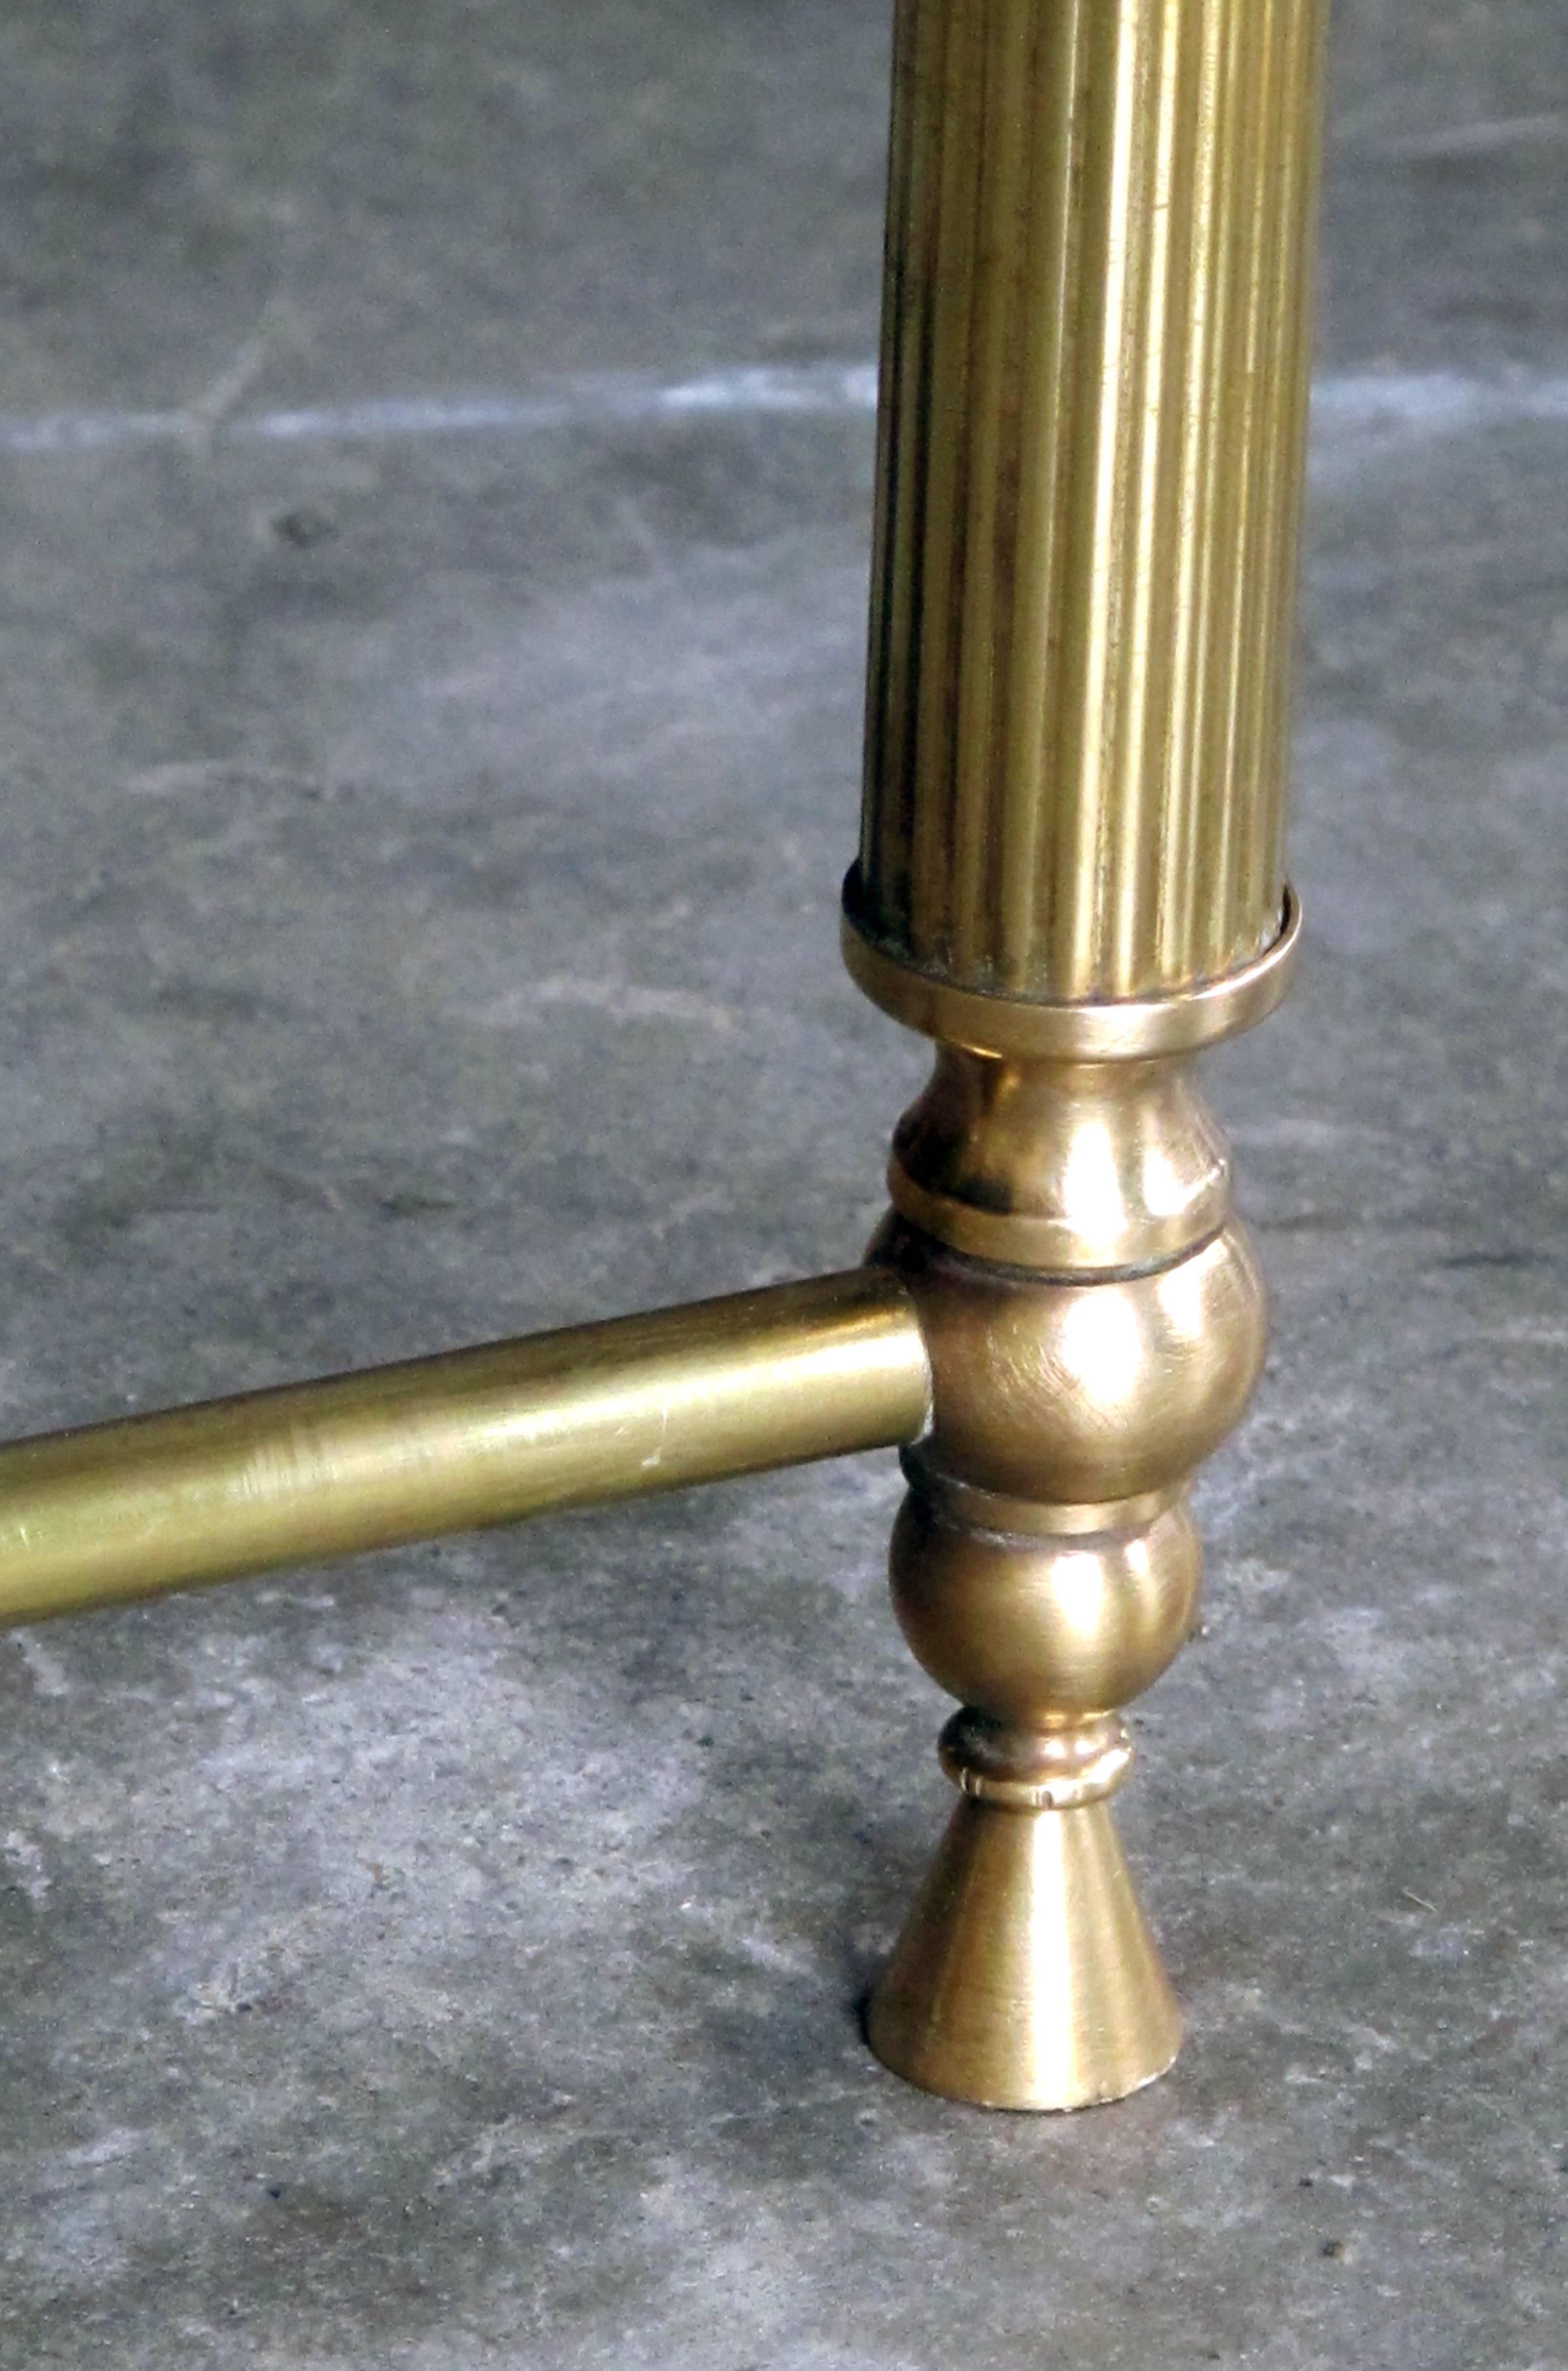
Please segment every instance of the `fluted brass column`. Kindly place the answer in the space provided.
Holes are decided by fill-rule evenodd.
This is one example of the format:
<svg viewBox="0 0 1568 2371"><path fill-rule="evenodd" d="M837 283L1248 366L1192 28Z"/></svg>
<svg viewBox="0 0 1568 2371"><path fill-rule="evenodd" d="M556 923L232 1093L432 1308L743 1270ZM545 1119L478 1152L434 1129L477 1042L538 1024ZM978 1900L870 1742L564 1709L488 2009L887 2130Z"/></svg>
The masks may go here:
<svg viewBox="0 0 1568 2371"><path fill-rule="evenodd" d="M1239 1418L1262 1362L1265 1309L1252 1253L1230 1209L1228 1162L1187 1076L1193 1050L1264 1015L1284 989L1297 928L1282 858L1291 635L1304 457L1322 29L1321 0L898 0L864 829L846 894L846 954L857 979L889 1012L941 1041L935 1080L894 1139L892 1218L871 1248L913 1290L933 1365L934 1427L905 1460L911 1491L894 1542L894 1603L916 1654L963 1706L942 1744L961 1800L937 1867L870 2004L870 2041L890 2066L937 2091L1011 2108L1070 2107L1127 2092L1170 2064L1180 2024L1106 1808L1131 1756L1119 1709L1167 1666L1194 1619L1202 1561L1186 1499L1191 1472Z"/></svg>

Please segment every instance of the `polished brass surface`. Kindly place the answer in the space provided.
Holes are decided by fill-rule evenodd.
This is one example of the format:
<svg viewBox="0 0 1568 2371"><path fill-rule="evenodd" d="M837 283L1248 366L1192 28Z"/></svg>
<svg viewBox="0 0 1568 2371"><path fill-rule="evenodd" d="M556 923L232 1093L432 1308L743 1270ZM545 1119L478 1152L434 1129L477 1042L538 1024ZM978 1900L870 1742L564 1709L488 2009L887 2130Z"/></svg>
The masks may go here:
<svg viewBox="0 0 1568 2371"><path fill-rule="evenodd" d="M980 1801L1020 1810L1072 1810L1106 1799L1122 1783L1131 1765L1134 1748L1125 1724L1116 1716L1085 1717L1070 1727L1025 1731L968 1708L953 1718L942 1732L939 1752L943 1769L962 1793Z"/></svg>
<svg viewBox="0 0 1568 2371"><path fill-rule="evenodd" d="M15 1622L557 1510L917 1439L928 1420L929 1365L907 1293L894 1278L862 1271L795 1284L11 1444L0 1451L0 1621Z"/></svg>
<svg viewBox="0 0 1568 2371"><path fill-rule="evenodd" d="M1185 1642L1194 1618L1202 1578L1202 1551L1185 1498L1174 1495L1154 1518L1096 1532L1001 1534L951 1519L922 1490L917 1474L894 1531L892 1551L893 1599L904 1635L923 1668L946 1690L1025 1734L1096 1718L1130 1701L1158 1678Z"/></svg>
<svg viewBox="0 0 1568 2371"><path fill-rule="evenodd" d="M870 2006L867 2037L884 2064L928 2091L986 2106L1078 2108L1125 2096L1166 2071L1181 2045L1181 2018L1133 1887L1107 1803L1038 1812L1003 1809L965 1797L961 1799L924 1888Z"/></svg>
<svg viewBox="0 0 1568 2371"><path fill-rule="evenodd" d="M1262 1285L1246 1236L1230 1212L1226 1156L1181 1060L1029 1067L943 1047L931 1086L897 1129L892 1174L897 1209L870 1248L913 1292L932 1367L931 1428L904 1457L910 1491L895 1526L890 1565L894 1609L911 1648L928 1673L966 1708L944 1737L943 1762L964 1798L927 1889L872 1998L868 2033L893 2069L945 2094L1015 2108L1065 2108L1119 2095L1163 2070L1176 2049L1177 2018L1104 1806L1131 1761L1118 1711L1168 1668L1196 1619L1203 1560L1186 1495L1191 1473L1239 1419L1262 1368L1266 1331Z"/></svg>
<svg viewBox="0 0 1568 2371"><path fill-rule="evenodd" d="M870 947L951 989L1073 1002L1144 997L1227 976L1259 956L1279 930L1289 665L1309 380L1311 263L1324 9L1321 0L898 0L864 828L853 912Z"/></svg>
<svg viewBox="0 0 1568 2371"><path fill-rule="evenodd" d="M1251 1397L1262 1365L1266 1324L1262 1280L1245 1232L1232 1220L1193 1253L1135 1273L1054 1278L974 1260L896 1220L878 1232L870 1255L895 1266L915 1293L935 1379L933 1432L922 1458L930 1469L1005 1497L1065 1504L1101 1503L1161 1490L1188 1475L1230 1433ZM1133 1254L1136 1231L1128 1228L1122 1249Z"/></svg>
<svg viewBox="0 0 1568 2371"><path fill-rule="evenodd" d="M930 1086L900 1124L894 1143L888 1183L895 1210L918 1229L979 1258L1061 1274L1101 1272L1118 1264L1135 1211L1144 1218L1139 1238L1146 1257L1169 1260L1200 1245L1222 1227L1228 1213L1229 1170L1222 1142L1181 1063L1045 1065L980 1056L951 1046L940 1049Z"/></svg>
<svg viewBox="0 0 1568 2371"><path fill-rule="evenodd" d="M1073 1003L1035 1000L955 985L937 973L914 966L870 936L858 867L846 881L841 941L847 969L871 1000L907 1027L940 1041L983 1053L1031 1061L1104 1061L1151 1058L1200 1049L1257 1024L1277 1007L1288 987L1300 940L1300 905L1286 885L1276 934L1261 955L1233 974L1179 991L1143 997Z"/></svg>

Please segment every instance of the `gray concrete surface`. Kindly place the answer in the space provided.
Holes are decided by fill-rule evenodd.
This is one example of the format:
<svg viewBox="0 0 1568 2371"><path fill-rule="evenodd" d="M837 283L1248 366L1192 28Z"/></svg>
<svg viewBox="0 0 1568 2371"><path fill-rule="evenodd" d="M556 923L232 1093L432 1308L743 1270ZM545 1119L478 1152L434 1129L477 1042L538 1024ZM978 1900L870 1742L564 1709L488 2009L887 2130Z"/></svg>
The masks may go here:
<svg viewBox="0 0 1568 2371"><path fill-rule="evenodd" d="M1293 1010L1214 1069L1278 1296L1278 1346L1259 1414L1203 1489L1214 1567L1207 1633L1150 1699L1124 1823L1192 2021L1179 2071L1131 2104L1067 2122L987 2118L917 2097L867 2059L854 2006L945 1815L931 1745L942 1707L895 1639L881 1577L896 1480L886 1459L0 1638L0 2360L7 2366L878 2371L1092 2361L1105 2371L1552 2371L1568 2363L1568 1909L1562 1742L1568 981L1562 919L1568 731L1568 22L1556 0L1342 0L1296 856L1314 942ZM838 974L832 899L853 839L870 439L861 383L810 374L871 353L886 38L875 2L249 0L13 1L0 26L0 762L1 1419L25 1429L843 1262L873 1219L884 1134L922 1063ZM823 409L771 411L739 365L801 374ZM707 374L732 400L653 418L649 389ZM499 399L490 430L459 432L452 404Z"/></svg>

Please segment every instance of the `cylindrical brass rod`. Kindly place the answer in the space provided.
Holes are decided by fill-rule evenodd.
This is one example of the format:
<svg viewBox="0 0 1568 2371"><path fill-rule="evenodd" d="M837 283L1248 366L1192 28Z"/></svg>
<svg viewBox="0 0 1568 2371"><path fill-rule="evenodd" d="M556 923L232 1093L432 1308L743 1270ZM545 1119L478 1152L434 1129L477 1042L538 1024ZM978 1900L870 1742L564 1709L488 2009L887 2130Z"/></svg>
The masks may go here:
<svg viewBox="0 0 1568 2371"><path fill-rule="evenodd" d="M0 1448L0 1623L14 1623L591 1504L917 1440L928 1419L931 1374L907 1291L887 1274L860 1270L17 1442Z"/></svg>
<svg viewBox="0 0 1568 2371"><path fill-rule="evenodd" d="M1280 931L1289 673L1309 384L1311 274L1324 0L898 0L864 830L849 918L877 953L917 976L1008 999L1065 1002L1168 996L1250 965Z"/></svg>

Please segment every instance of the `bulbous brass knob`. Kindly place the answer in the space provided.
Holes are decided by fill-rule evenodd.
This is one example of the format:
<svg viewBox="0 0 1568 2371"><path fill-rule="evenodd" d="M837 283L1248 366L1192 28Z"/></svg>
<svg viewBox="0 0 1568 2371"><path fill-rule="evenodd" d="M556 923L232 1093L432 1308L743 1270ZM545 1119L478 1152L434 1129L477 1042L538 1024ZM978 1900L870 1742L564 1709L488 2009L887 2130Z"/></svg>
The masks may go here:
<svg viewBox="0 0 1568 2371"><path fill-rule="evenodd" d="M1055 1278L974 1259L894 1219L873 1238L870 1257L897 1270L915 1298L932 1365L934 1417L925 1457L928 1469L1003 1497L1055 1505L1104 1504L1173 1486L1186 1478L1233 1429L1255 1388L1266 1348L1268 1314L1261 1274L1248 1238L1234 1220L1174 1262L1136 1272Z"/></svg>
<svg viewBox="0 0 1568 2371"><path fill-rule="evenodd" d="M998 1723L1030 1732L1075 1724L1114 1711L1148 1688L1168 1666L1192 1632L1202 1580L1202 1550L1184 1495L1166 1500L1147 1521L1077 1535L1000 1533L975 1522L956 1521L940 1501L917 1488L905 1502L894 1530L890 1558L894 1603L904 1635L923 1669L949 1694Z"/></svg>

